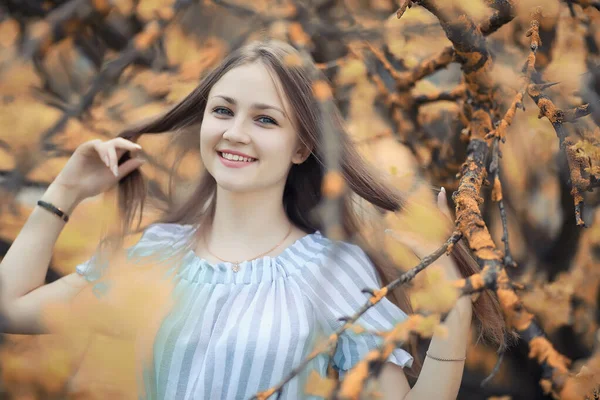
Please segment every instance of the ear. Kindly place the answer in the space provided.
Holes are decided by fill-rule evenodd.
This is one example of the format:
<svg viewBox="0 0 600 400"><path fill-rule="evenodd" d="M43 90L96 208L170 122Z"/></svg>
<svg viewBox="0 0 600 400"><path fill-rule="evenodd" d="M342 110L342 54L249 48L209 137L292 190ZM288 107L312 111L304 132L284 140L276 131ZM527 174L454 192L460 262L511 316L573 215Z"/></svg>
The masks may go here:
<svg viewBox="0 0 600 400"><path fill-rule="evenodd" d="M310 149L305 146L301 144L302 145L299 145L294 154L292 158L292 162L295 164L301 164L309 157L311 152Z"/></svg>

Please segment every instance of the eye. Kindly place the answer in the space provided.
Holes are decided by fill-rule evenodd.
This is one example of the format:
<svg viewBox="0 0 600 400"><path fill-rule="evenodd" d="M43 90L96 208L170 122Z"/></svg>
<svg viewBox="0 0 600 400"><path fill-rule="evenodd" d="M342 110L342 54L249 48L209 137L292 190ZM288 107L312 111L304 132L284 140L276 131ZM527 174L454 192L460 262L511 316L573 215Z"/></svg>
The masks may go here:
<svg viewBox="0 0 600 400"><path fill-rule="evenodd" d="M219 106L220 107L215 107L212 112L218 115L225 115L229 116L233 115L233 112L229 109L225 107Z"/></svg>
<svg viewBox="0 0 600 400"><path fill-rule="evenodd" d="M263 124L272 124L278 126L278 123L273 118L266 116L261 116L257 118L257 121Z"/></svg>

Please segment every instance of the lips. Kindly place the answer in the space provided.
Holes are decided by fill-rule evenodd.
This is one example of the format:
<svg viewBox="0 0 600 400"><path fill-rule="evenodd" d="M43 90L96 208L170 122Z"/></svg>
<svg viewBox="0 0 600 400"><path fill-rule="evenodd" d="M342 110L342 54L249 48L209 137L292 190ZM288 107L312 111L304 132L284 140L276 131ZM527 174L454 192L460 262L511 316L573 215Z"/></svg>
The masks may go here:
<svg viewBox="0 0 600 400"><path fill-rule="evenodd" d="M253 157L251 157L243 153L232 152L228 151L217 151L218 154L223 158L231 161L240 162L252 162L257 161L257 159Z"/></svg>
<svg viewBox="0 0 600 400"><path fill-rule="evenodd" d="M229 168L241 168L253 165L257 162L257 159L244 157L240 156L236 154L226 153L225 154L221 152L217 151L217 153L222 164Z"/></svg>

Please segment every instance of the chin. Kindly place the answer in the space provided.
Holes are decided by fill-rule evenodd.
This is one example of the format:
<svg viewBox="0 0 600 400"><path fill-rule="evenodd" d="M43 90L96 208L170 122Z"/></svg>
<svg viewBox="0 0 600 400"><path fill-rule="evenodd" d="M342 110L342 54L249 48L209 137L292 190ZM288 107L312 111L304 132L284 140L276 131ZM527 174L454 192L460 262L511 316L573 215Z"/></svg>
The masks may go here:
<svg viewBox="0 0 600 400"><path fill-rule="evenodd" d="M253 191L257 189L256 187L248 182L243 182L239 181L235 182L230 179L219 179L217 176L215 179L217 184L220 188L230 192L235 192L240 193L249 192Z"/></svg>

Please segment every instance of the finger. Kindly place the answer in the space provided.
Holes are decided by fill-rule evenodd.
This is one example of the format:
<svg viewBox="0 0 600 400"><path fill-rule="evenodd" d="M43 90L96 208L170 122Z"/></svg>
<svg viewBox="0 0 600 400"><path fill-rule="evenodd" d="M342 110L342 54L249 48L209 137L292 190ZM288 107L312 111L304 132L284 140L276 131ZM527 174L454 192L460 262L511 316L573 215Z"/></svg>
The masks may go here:
<svg viewBox="0 0 600 400"><path fill-rule="evenodd" d="M106 166L110 168L110 162L108 156L108 154L105 149L102 145L103 144L101 141L97 141L99 142L93 144L93 146L97 153L99 157Z"/></svg>
<svg viewBox="0 0 600 400"><path fill-rule="evenodd" d="M124 177L131 173L133 171L138 168L146 162L146 160L141 158L133 158L128 160L118 167L118 178L119 180Z"/></svg>
<svg viewBox="0 0 600 400"><path fill-rule="evenodd" d="M414 253L417 258L421 261L426 257L431 255L438 249L433 246L428 245L422 240L411 234L403 232L399 234L388 229L385 233L390 233L398 243L407 247ZM454 262L446 254L442 254L431 264L448 267L453 266ZM461 277L457 275L457 277L451 279L458 279Z"/></svg>
<svg viewBox="0 0 600 400"><path fill-rule="evenodd" d="M444 215L445 215L450 219L452 220L451 212L449 208L447 200L446 191L444 187L442 187L440 193L438 194L437 201L438 207Z"/></svg>
<svg viewBox="0 0 600 400"><path fill-rule="evenodd" d="M130 158L132 158L136 157L141 150L138 148L128 149L120 148L116 147L117 159L120 160L124 153L129 152L130 154Z"/></svg>
<svg viewBox="0 0 600 400"><path fill-rule="evenodd" d="M141 145L138 144L126 139L119 137L111 139L111 141L115 146L116 147L120 148L133 149L142 149Z"/></svg>
<svg viewBox="0 0 600 400"><path fill-rule="evenodd" d="M398 233L390 229L386 229L385 233L391 236L398 242L403 245L407 247L420 259L432 253L435 249L430 246L425 244L421 239L411 233L405 232Z"/></svg>
<svg viewBox="0 0 600 400"><path fill-rule="evenodd" d="M132 154L132 156L136 154L142 149L142 146L136 143L130 141L126 139L118 137L120 138L115 138L111 140L117 150L117 157L120 158L126 151L130 151Z"/></svg>
<svg viewBox="0 0 600 400"><path fill-rule="evenodd" d="M110 164L109 167L116 178L117 176L118 178L118 159L114 145L110 144L108 144L107 149L108 156Z"/></svg>

